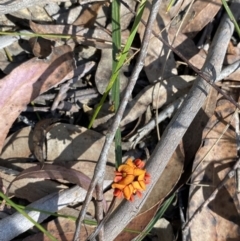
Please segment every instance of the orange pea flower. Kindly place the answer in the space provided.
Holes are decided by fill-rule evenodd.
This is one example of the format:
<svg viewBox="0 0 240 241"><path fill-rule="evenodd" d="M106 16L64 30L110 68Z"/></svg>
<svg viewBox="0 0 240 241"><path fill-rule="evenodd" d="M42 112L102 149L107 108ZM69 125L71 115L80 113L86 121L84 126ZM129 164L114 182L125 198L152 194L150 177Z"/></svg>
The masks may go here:
<svg viewBox="0 0 240 241"><path fill-rule="evenodd" d="M142 160L138 159L136 159L133 163L132 159L128 159L125 164L123 164L119 166L117 171L115 171L115 176L114 181L112 185L112 187L114 190L114 196L121 198L122 196L128 200L133 201L136 194L137 194L140 198L142 194L141 191L144 191L146 188L146 183L147 185L150 181L150 174L147 173L145 169L143 169L143 168L145 164Z"/></svg>

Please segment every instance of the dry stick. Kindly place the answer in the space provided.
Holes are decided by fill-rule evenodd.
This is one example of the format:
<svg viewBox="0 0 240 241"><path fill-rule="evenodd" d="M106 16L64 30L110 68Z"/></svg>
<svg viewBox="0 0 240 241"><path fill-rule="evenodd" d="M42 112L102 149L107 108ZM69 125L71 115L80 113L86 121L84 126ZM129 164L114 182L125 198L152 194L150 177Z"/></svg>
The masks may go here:
<svg viewBox="0 0 240 241"><path fill-rule="evenodd" d="M185 233L187 232L191 225L193 220L196 216L196 215L201 213L203 209L204 208L214 199L220 190L226 183L229 179L235 176L236 171L240 166L240 158L239 158L232 169L230 170L221 182L214 191L205 201L195 212L188 221L183 227L182 231Z"/></svg>
<svg viewBox="0 0 240 241"><path fill-rule="evenodd" d="M103 186L98 184L96 186L96 198L97 196L96 212L97 222L100 223L103 219L103 207L102 203L103 197ZM102 229L99 230L98 239L100 241L104 241L104 234Z"/></svg>
<svg viewBox="0 0 240 241"><path fill-rule="evenodd" d="M98 225L96 229L94 231L88 238L89 239L86 239L91 241L95 239L95 238L101 230L103 226L111 214L115 206L117 198L116 200L116 197L113 197L113 199L111 203L107 213L106 215L101 221Z"/></svg>
<svg viewBox="0 0 240 241"><path fill-rule="evenodd" d="M95 168L94 175L87 194L85 201L83 205L77 221L77 226L74 238L74 241L78 241L80 232L80 226L85 216L87 207L90 202L92 197L93 191L97 183L104 175L108 152L115 135L115 133L119 125L123 115L125 109L139 75L143 67L145 58L147 53L148 44L151 36L152 28L158 12L160 6L161 0L154 0L152 6L152 10L149 17L143 39L143 42L135 67L131 76L124 96L118 110L113 123L109 130L108 134L106 136L105 142L97 164ZM109 237L106 234L105 237Z"/></svg>
<svg viewBox="0 0 240 241"><path fill-rule="evenodd" d="M84 201L85 197L86 191L78 186L73 187L62 191L63 192L58 192L52 193L32 203L28 206L36 209L43 210L53 213L56 212L69 205L75 205L79 203ZM19 213L17 212L9 216L0 220L0 241L7 240L11 240L21 234L27 231L35 225ZM45 213L37 211L25 210L31 218L40 223L50 216L50 214ZM109 185L109 183L105 181L105 187Z"/></svg>
<svg viewBox="0 0 240 241"><path fill-rule="evenodd" d="M236 112L235 113L235 123L236 127L235 128L236 136L237 152L238 157L240 157L240 131L239 127L240 129L239 113L238 111ZM236 177L237 193L239 193L240 191L240 168L237 168L236 171Z"/></svg>
<svg viewBox="0 0 240 241"><path fill-rule="evenodd" d="M147 163L146 169L151 174L151 182L148 186L147 190L143 194L142 199L137 199L132 203L124 201L114 211L105 224L105 237L107 237L108 241L114 240L116 237L136 215L142 207L154 186L163 172L174 151L194 118L202 106L210 89L210 87L199 75L182 106L174 116L170 123L164 132L160 141L157 145L152 155ZM202 70L208 73L215 72L216 77L220 72L223 60L225 56L227 46L233 31L233 23L225 16L222 20L217 32L216 33L213 42L209 51L208 57ZM234 2L233 6L233 10L239 9ZM116 118L114 125L118 124L117 120Z"/></svg>

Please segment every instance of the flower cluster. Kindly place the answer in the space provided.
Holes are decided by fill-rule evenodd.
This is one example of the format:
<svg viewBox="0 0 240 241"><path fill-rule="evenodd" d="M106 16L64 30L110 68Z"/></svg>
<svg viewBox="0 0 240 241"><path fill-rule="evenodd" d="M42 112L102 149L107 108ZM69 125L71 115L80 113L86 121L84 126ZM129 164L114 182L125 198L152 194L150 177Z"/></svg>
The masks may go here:
<svg viewBox="0 0 240 241"><path fill-rule="evenodd" d="M141 191L144 191L146 188L146 183L147 185L150 181L150 174L147 173L145 169L143 169L143 168L145 164L142 160L138 159L132 161L132 159L128 159L124 164L120 165L115 173L114 183L113 181L112 187L114 190L114 196L116 196L120 198L123 196L129 201L133 201L136 194L140 197L141 197Z"/></svg>

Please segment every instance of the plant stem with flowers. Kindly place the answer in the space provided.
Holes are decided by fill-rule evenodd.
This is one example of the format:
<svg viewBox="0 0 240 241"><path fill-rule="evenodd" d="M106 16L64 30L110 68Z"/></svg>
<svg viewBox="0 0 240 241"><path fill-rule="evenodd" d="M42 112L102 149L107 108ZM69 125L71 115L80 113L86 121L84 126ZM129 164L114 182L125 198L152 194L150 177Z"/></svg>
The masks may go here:
<svg viewBox="0 0 240 241"><path fill-rule="evenodd" d="M136 195L137 194L140 198L142 194L143 193L140 193L146 189L146 183L147 185L150 181L150 177L149 173L146 172L146 169L143 169L145 165L145 164L142 160L138 159L137 159L133 161L129 158L126 162L118 167L117 171L115 171L115 175L114 182L113 181L112 187L114 190L114 196L118 197L119 198L123 197L126 199L130 201L134 201L134 195Z"/></svg>

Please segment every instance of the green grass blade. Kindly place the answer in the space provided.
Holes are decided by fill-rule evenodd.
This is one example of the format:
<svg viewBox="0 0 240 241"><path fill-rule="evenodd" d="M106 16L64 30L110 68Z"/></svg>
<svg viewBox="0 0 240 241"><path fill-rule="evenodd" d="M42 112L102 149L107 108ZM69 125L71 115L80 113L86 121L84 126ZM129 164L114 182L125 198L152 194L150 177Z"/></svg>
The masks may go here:
<svg viewBox="0 0 240 241"><path fill-rule="evenodd" d="M48 34L32 33L16 32L4 32L0 31L0 35L4 35L17 36L23 36L34 37L38 37L55 38L61 38L68 39L75 38L78 36L63 34Z"/></svg>
<svg viewBox="0 0 240 241"><path fill-rule="evenodd" d="M1 192L0 193L0 197L2 197L6 202L8 204L11 206L17 211L21 214L31 222L43 233L50 239L53 241L59 241L53 236L52 235L52 234L45 229L44 228L44 227L31 218L25 211L18 207L19 206L14 203L14 202Z"/></svg>
<svg viewBox="0 0 240 241"><path fill-rule="evenodd" d="M235 27L237 34L238 32L239 38L240 36L240 29L236 20L232 13L232 12L229 7L226 1L227 0L222 0L222 3L230 19L233 23Z"/></svg>
<svg viewBox="0 0 240 241"><path fill-rule="evenodd" d="M120 1L118 0L113 0L112 5L112 40L113 44L112 49L112 72L113 74L116 70L118 62L117 57L117 56L121 50L121 35L120 14ZM112 100L114 104L114 109L116 113L120 103L120 85L119 72L116 77L116 79L113 85L112 92ZM116 133L115 136L115 143L116 163L116 167L117 167L121 164L122 160L121 138L121 132L119 128L118 128Z"/></svg>
<svg viewBox="0 0 240 241"><path fill-rule="evenodd" d="M144 230L144 232L139 235L136 241L141 241L146 235L147 234L151 231L156 222L163 216L167 209L173 201L176 196L174 193L173 195L168 198L164 203L162 207L159 209L157 213Z"/></svg>
<svg viewBox="0 0 240 241"><path fill-rule="evenodd" d="M174 4L176 1L177 0L171 0L168 5L167 8L166 12L168 12Z"/></svg>
<svg viewBox="0 0 240 241"><path fill-rule="evenodd" d="M133 26L131 30L130 35L124 48L122 52L119 57L120 57L118 62L117 65L115 72L113 72L108 85L103 96L100 101L95 111L88 127L88 128L92 128L91 127L101 108L113 85L116 79L121 68L125 62L127 58L129 50L131 46L135 36L141 19L144 9L146 2L146 0L142 0L137 12L133 25Z"/></svg>

